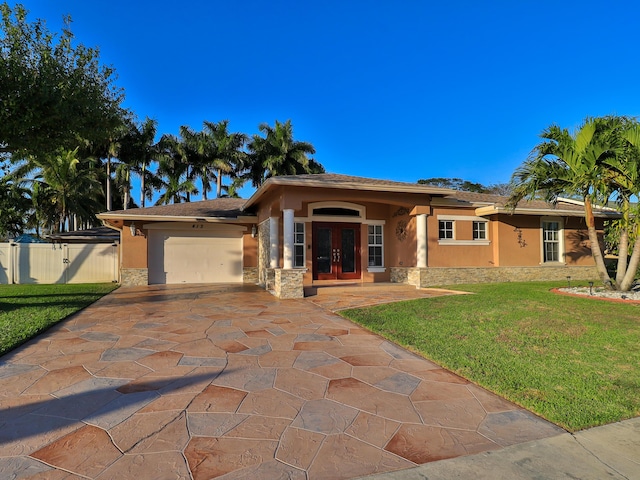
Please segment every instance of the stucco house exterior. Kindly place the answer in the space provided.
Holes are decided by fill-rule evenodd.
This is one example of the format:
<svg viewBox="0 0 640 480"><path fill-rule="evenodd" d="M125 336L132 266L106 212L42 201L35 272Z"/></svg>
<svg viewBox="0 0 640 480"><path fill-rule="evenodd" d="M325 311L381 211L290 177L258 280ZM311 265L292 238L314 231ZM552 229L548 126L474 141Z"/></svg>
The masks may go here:
<svg viewBox="0 0 640 480"><path fill-rule="evenodd" d="M120 279L123 285L238 282L258 283L283 299L303 296L303 287L316 284L348 282L400 282L421 287L446 284L500 281L597 278L580 202L560 199L554 206L541 201L522 202L513 213L505 208L506 197L457 191L423 185L333 174L317 174L274 177L267 180L248 200L229 198L101 213L99 217L104 224L121 232ZM597 226L601 231L604 220L617 215L612 209L595 209Z"/></svg>

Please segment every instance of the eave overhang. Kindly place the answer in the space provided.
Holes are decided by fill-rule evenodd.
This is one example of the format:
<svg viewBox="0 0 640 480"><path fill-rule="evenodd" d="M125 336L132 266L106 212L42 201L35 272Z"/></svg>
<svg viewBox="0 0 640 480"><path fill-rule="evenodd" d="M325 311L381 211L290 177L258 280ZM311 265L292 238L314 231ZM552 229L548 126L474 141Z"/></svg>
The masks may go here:
<svg viewBox="0 0 640 480"><path fill-rule="evenodd" d="M513 209L507 208L502 206L491 205L474 209L477 216L487 216L497 214L515 214L522 215L545 216L584 217L584 212L576 210L552 209L517 208ZM620 213L615 211L594 211L594 217L601 218L620 218Z"/></svg>
<svg viewBox="0 0 640 480"><path fill-rule="evenodd" d="M253 224L257 223L257 217L250 215L240 215L236 217L215 217L193 216L176 216L160 215L124 214L120 213L116 214L106 212L96 215L100 220L107 221L121 220L126 222L129 221L136 221L155 222L159 221L168 222L187 222L191 223L196 222L219 223L248 223Z"/></svg>
<svg viewBox="0 0 640 480"><path fill-rule="evenodd" d="M335 182L324 180L316 180L307 178L303 179L297 179L289 177L271 177L262 184L247 201L242 208L242 211L254 206L267 191L276 186L286 186L320 188L343 190L352 190L395 193L411 193L442 196L451 195L456 192L450 189L420 185L404 184L399 185L391 184L375 184L357 181L345 181Z"/></svg>

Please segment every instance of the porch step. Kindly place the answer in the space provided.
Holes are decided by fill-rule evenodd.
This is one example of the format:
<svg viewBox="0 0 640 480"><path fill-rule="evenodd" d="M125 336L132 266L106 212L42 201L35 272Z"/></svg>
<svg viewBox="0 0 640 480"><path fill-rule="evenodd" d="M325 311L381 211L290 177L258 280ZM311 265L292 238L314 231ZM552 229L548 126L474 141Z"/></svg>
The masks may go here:
<svg viewBox="0 0 640 480"><path fill-rule="evenodd" d="M342 293L349 293L350 291L354 293L363 293L372 292L387 291L390 289L415 289L415 287L399 283L376 283L342 282L324 283L314 282L313 286L305 286L304 289L305 296L326 295L332 295Z"/></svg>

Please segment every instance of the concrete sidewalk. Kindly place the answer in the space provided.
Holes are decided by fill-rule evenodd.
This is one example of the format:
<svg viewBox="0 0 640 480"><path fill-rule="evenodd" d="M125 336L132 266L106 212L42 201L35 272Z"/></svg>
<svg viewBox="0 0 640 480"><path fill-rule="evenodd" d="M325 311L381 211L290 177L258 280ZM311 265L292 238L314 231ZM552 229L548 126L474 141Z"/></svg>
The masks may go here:
<svg viewBox="0 0 640 480"><path fill-rule="evenodd" d="M477 480L521 480L566 479L596 480L607 479L640 479L640 417L625 421L586 430L574 434L566 433L552 437L511 446L500 450L424 464L414 468L389 473L362 477L368 480L436 480L440 479Z"/></svg>

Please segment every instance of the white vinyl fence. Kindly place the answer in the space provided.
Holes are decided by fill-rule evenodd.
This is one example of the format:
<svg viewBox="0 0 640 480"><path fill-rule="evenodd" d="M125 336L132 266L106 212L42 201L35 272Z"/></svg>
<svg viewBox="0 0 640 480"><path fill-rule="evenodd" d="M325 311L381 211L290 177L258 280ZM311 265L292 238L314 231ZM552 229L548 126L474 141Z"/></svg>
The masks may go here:
<svg viewBox="0 0 640 480"><path fill-rule="evenodd" d="M0 243L0 284L45 284L68 283L101 283L118 281L118 246L110 244L20 244Z"/></svg>

